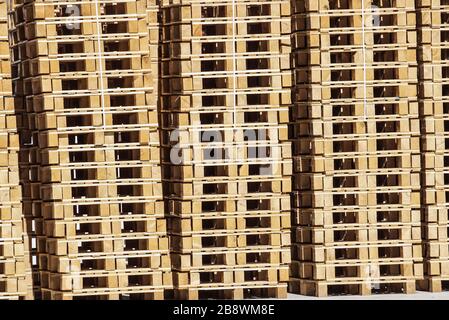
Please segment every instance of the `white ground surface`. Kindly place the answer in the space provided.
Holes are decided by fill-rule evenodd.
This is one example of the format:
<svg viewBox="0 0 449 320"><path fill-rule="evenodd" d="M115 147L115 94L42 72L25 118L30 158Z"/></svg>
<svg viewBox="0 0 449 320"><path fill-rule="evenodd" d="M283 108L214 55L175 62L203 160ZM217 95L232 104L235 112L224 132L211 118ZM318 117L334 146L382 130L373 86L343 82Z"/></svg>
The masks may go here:
<svg viewBox="0 0 449 320"><path fill-rule="evenodd" d="M366 296L335 296L323 298L319 298L290 294L288 296L288 300L449 300L449 292L437 293L422 292L418 292L415 294L408 295L402 294L389 294Z"/></svg>

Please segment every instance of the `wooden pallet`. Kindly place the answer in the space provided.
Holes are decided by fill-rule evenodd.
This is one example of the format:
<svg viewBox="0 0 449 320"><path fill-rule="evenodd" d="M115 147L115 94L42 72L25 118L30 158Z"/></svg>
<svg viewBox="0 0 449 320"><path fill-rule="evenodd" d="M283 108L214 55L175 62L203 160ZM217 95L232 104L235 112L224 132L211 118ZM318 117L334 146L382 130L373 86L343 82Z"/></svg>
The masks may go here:
<svg viewBox="0 0 449 320"><path fill-rule="evenodd" d="M445 292L449 290L449 277L446 275L441 275L439 276L433 276L425 277L424 280L420 280L417 282L417 286L418 290L433 292Z"/></svg>
<svg viewBox="0 0 449 320"><path fill-rule="evenodd" d="M101 289L82 292L69 292L45 289L42 289L42 298L45 300L163 300L166 289L162 288L158 289L150 288L145 288L142 290L134 290L122 288L119 288L115 290L109 290Z"/></svg>
<svg viewBox="0 0 449 320"><path fill-rule="evenodd" d="M263 284L259 285L253 285L249 286L245 285L237 286L225 286L217 288L192 288L175 290L175 299L186 300L211 299L225 299L240 300L246 298L253 298L262 297L282 299L286 299L287 295L287 289L286 285L272 285Z"/></svg>
<svg viewBox="0 0 449 320"><path fill-rule="evenodd" d="M313 281L298 279L291 279L289 286L289 291L298 293L304 295L321 297L325 297L333 295L365 295L389 293L389 294L393 293L412 294L416 292L416 284L414 279L405 278L397 280L383 279L370 279L366 281L345 281L337 282Z"/></svg>

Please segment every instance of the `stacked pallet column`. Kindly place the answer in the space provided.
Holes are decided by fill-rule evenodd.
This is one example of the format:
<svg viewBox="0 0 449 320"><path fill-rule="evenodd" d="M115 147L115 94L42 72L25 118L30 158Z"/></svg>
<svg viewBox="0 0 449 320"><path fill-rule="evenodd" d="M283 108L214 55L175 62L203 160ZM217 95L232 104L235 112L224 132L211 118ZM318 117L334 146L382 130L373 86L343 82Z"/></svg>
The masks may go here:
<svg viewBox="0 0 449 320"><path fill-rule="evenodd" d="M294 157L293 200L292 271L291 292L309 295L324 296L332 294L369 294L379 292L414 292L416 279L422 276L420 240L419 185L420 162L418 105L416 97L417 80L416 40L414 0L377 1L373 0L309 0L294 1L293 32L294 61L296 86L294 107L291 112Z"/></svg>
<svg viewBox="0 0 449 320"><path fill-rule="evenodd" d="M287 141L288 108L291 101L291 77L289 69L290 39L290 5L288 1L190 1L180 2L162 0L163 46L161 61L162 123L164 131L164 178L166 182L167 206L170 213L170 234L175 296L182 299L195 299L202 298L285 297L287 290L289 253L290 203L291 146Z"/></svg>
<svg viewBox="0 0 449 320"><path fill-rule="evenodd" d="M145 0L146 4L146 18L148 30L149 38L149 45L151 64L151 68L153 79L153 90L154 94L159 94L159 56L160 25L159 21L160 15L160 9L159 0Z"/></svg>
<svg viewBox="0 0 449 320"><path fill-rule="evenodd" d="M15 300L19 299L32 298L30 254L25 222L22 211L21 198L21 189L19 183L19 140L17 120L15 114L14 102L12 92L12 79L8 34L7 1L0 1L0 130L0 248L0 300L7 299Z"/></svg>
<svg viewBox="0 0 449 320"><path fill-rule="evenodd" d="M43 299L162 299L165 288L171 288L171 278L161 181L159 137L156 105L157 95L153 90L146 1L73 1L69 4L56 1L30 1L25 4L16 4L13 12L20 27L13 38L21 58L21 78L24 105L17 107L31 114L26 125L32 145L24 149L34 161L25 171L37 163L39 168L24 183L32 194L27 195L27 206L36 225L38 264ZM35 200L35 192L41 196Z"/></svg>
<svg viewBox="0 0 449 320"><path fill-rule="evenodd" d="M449 81L448 65L449 57L449 2L442 0L417 0L418 19L420 78L420 89L419 93L422 134L422 202L423 243L425 280L420 282L420 286L431 291L439 291L449 288L449 220L448 216L449 188L448 174L449 148L448 140L449 136L449 93L448 89Z"/></svg>
<svg viewBox="0 0 449 320"><path fill-rule="evenodd" d="M42 225L41 220L40 190L39 183L39 158L37 132L35 126L35 114L32 109L32 103L26 103L26 96L32 93L24 90L30 90L31 86L25 87L25 82L31 81L29 67L31 59L26 50L25 22L23 16L23 1L11 1L8 10L10 25L9 31L11 54L12 81L14 96L14 106L16 114L20 142L19 157L20 183L22 187L22 209L23 215L26 221L27 235L29 240L30 258L32 270L34 299L40 299L40 285L37 250L38 240L38 235L42 233L35 227ZM45 239L41 238L40 244L45 247Z"/></svg>

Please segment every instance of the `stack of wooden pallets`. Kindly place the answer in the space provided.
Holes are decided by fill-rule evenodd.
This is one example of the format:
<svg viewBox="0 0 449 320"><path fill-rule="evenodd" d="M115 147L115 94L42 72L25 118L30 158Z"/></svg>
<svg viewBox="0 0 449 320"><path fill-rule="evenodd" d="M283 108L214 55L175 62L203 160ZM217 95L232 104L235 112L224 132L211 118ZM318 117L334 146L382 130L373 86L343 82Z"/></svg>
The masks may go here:
<svg viewBox="0 0 449 320"><path fill-rule="evenodd" d="M8 40L7 5L6 1L0 1L0 299L23 299L32 297L30 260L28 238L25 231L25 222L23 218L21 200L21 189L19 183L19 142L12 90L10 55Z"/></svg>
<svg viewBox="0 0 449 320"><path fill-rule="evenodd" d="M159 94L159 56L160 25L159 21L160 17L160 7L159 0L145 0L146 4L147 23L149 39L149 45L151 64L151 68L153 79L153 91L155 94Z"/></svg>
<svg viewBox="0 0 449 320"><path fill-rule="evenodd" d="M176 297L194 299L202 298L285 297L287 290L289 253L291 152L287 137L288 110L291 100L291 77L289 69L290 39L290 1L202 1L173 1L163 0L162 5L161 105L164 155L164 175L170 224L172 262Z"/></svg>
<svg viewBox="0 0 449 320"><path fill-rule="evenodd" d="M419 127L417 95L417 75L415 9L414 0L383 1L379 0L309 0L294 2L294 28L295 105L291 113L294 162L293 233L291 291L309 295L325 296L331 294L368 294L378 292L414 292L416 279L422 276L420 237L420 213L419 176L420 164Z"/></svg>
<svg viewBox="0 0 449 320"><path fill-rule="evenodd" d="M24 149L24 158L28 157L30 165L23 167L29 178L23 179L27 214L33 217L37 242L38 269L43 299L78 299L85 298L106 299L163 298L164 289L171 287L171 275L162 191L157 106L157 94L152 87L154 79L149 51L147 2L123 0L113 2L94 0L63 3L56 1L29 1L25 3L15 3L12 9L15 25L12 31L13 52L17 53L16 65L18 77L16 83L22 92L17 108L23 113L24 141L30 146Z"/></svg>
<svg viewBox="0 0 449 320"><path fill-rule="evenodd" d="M415 291L416 281L423 290L439 291L449 288L449 151L449 71L449 0L223 0L95 0L62 2L55 0L0 0L0 299L42 298L47 299L161 299L173 290L175 299L286 297L288 282L291 292L317 296Z"/></svg>
<svg viewBox="0 0 449 320"><path fill-rule="evenodd" d="M448 199L449 183L448 179L449 143L449 93L448 89L449 79L448 68L449 54L449 2L440 0L418 0L417 5L418 15L419 53L420 71L419 69L420 87L419 93L422 136L422 192L423 242L425 280L420 282L420 286L431 291L440 291L449 288L449 238Z"/></svg>
<svg viewBox="0 0 449 320"><path fill-rule="evenodd" d="M18 127L20 143L19 159L20 181L22 188L22 210L26 223L30 246L30 257L32 272L34 297L40 300L40 278L39 274L37 250L38 240L37 236L40 231L36 229L36 221L41 221L40 189L39 184L39 158L37 134L35 127L35 114L32 109L32 103L26 103L25 80L30 77L29 67L30 61L30 56L26 50L25 23L22 10L20 9L23 5L23 1L10 1L8 8L8 13L10 24L9 33L10 37L12 81L14 96L14 103ZM44 238L40 237L40 245L45 248Z"/></svg>

